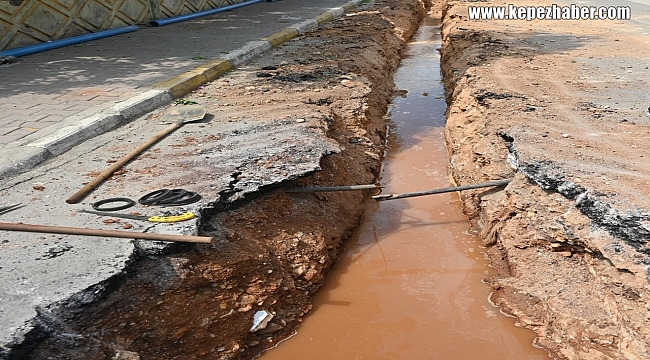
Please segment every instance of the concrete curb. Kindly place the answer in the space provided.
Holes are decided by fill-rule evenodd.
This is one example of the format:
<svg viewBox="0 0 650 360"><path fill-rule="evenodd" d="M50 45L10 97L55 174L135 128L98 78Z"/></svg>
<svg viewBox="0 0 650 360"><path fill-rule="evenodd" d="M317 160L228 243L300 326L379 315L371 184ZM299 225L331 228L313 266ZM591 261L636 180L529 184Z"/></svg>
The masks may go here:
<svg viewBox="0 0 650 360"><path fill-rule="evenodd" d="M0 180L4 180L29 170L50 158L61 154L75 146L91 138L112 130L146 113L168 104L174 99L182 96L203 84L214 79L235 68L247 63L268 51L307 32L317 29L320 25L339 17L352 10L365 0L353 0L339 7L333 8L313 18L294 25L257 41L252 41L222 58L211 61L175 77L152 86L150 90L117 104L108 110L101 111L80 118L78 114L63 120L63 127L59 126L48 134L36 140L21 144L15 147L7 147L2 150L10 155L0 160ZM47 128L41 130L47 133Z"/></svg>
<svg viewBox="0 0 650 360"><path fill-rule="evenodd" d="M316 20L312 19L307 19L309 20L304 21L301 23L293 25L291 28L296 29L300 35L304 34L304 33L318 29L319 25L319 24Z"/></svg>
<svg viewBox="0 0 650 360"><path fill-rule="evenodd" d="M163 82L154 85L153 88L170 93L175 98L182 96L201 85L233 69L233 64L227 59L218 59L204 64L185 73Z"/></svg>
<svg viewBox="0 0 650 360"><path fill-rule="evenodd" d="M271 35L271 36L261 39L263 41L268 41L273 47L277 47L290 40L297 37L299 33L297 29L291 28L287 28L283 30Z"/></svg>
<svg viewBox="0 0 650 360"><path fill-rule="evenodd" d="M4 156L0 161L0 179L2 180L10 178L35 167L41 163L51 158L53 156L46 149L29 147L8 147L10 148L3 148Z"/></svg>
<svg viewBox="0 0 650 360"><path fill-rule="evenodd" d="M272 48L272 46L268 41L256 41L250 42L243 46L243 47L228 54L228 55L224 58L231 62L234 67L237 67L243 65L260 56Z"/></svg>

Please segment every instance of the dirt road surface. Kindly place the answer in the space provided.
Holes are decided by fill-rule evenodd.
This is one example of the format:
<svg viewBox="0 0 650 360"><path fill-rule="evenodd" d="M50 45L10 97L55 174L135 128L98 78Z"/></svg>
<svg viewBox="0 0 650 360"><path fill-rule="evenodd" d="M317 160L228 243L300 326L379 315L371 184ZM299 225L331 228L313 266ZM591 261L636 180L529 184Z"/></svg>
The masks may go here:
<svg viewBox="0 0 650 360"><path fill-rule="evenodd" d="M358 226L369 192L298 194L283 192L283 187L371 184L377 181L386 133L386 109L396 90L391 80L407 41L428 9L443 18L442 66L449 104L446 137L450 160L450 178L458 185L508 178L515 179L504 189L463 192L465 211L499 274L486 282L495 289L491 301L540 336L535 344L548 350L556 359L637 359L650 358L649 271L650 203L644 195L650 186L646 148L650 140L648 86L650 55L646 6L634 3L633 21L469 21L467 6L503 6L502 2L436 2L376 0L189 94L186 98L205 106L211 118L196 126L189 125L107 182L94 197L159 187L189 187L209 196L196 209L203 217L184 231L215 237L214 245L152 247L139 241L126 251L125 270L108 280L41 309L23 340L7 348L7 359L251 359L291 334L311 308L310 299L325 280L344 242ZM169 109L161 109L111 135L94 141L45 166L51 172L78 164L74 181L61 184L50 175L47 182L33 174L25 174L9 188L32 194L35 180L66 195L90 178L89 164L105 163L140 140L129 137L135 128L153 132L156 119ZM116 228L132 226L121 221L105 224L102 219L80 220L75 221ZM255 314L272 314L261 328L251 331ZM75 252L77 239L48 239ZM521 1L517 5L551 5L551 1ZM36 192L33 201L49 201L43 193Z"/></svg>

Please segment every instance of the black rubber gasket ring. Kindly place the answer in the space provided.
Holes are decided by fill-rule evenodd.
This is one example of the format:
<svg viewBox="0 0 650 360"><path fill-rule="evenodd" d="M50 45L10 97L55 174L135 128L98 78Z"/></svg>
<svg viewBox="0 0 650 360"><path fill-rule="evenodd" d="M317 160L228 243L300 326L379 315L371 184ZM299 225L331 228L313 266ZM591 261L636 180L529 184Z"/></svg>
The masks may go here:
<svg viewBox="0 0 650 360"><path fill-rule="evenodd" d="M98 211L116 211L126 209L132 207L137 203L133 200L128 198L122 197L113 198L103 199L91 204L92 208ZM114 203L117 202L122 202L127 203L119 206L107 207L99 207L102 205L110 203Z"/></svg>
<svg viewBox="0 0 650 360"><path fill-rule="evenodd" d="M156 205L166 204L173 203L178 200L184 198L188 193L188 191L183 189L171 189L173 190L169 190L168 195L163 198L159 199L156 201Z"/></svg>
<svg viewBox="0 0 650 360"><path fill-rule="evenodd" d="M156 204L163 206L178 206L191 204L197 202L202 199L202 196L195 192L186 191L183 197L173 199L172 201L164 200L159 202Z"/></svg>
<svg viewBox="0 0 650 360"><path fill-rule="evenodd" d="M176 206L185 205L197 202L203 197L195 192L188 191L184 189L160 189L142 196L138 201L141 204L145 205Z"/></svg>
<svg viewBox="0 0 650 360"><path fill-rule="evenodd" d="M138 201L140 204L145 205L153 205L157 203L159 201L166 198L169 194L171 190L165 189L161 189L149 193L141 197Z"/></svg>

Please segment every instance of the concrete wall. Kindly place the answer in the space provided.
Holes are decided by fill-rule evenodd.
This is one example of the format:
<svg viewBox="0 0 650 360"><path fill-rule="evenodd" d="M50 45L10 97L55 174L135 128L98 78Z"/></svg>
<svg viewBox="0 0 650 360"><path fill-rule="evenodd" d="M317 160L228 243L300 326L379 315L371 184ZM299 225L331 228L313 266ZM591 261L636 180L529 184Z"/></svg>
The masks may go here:
<svg viewBox="0 0 650 360"><path fill-rule="evenodd" d="M0 51L78 35L136 24L144 24L151 20L171 17L220 7L245 1L246 0L0 0Z"/></svg>

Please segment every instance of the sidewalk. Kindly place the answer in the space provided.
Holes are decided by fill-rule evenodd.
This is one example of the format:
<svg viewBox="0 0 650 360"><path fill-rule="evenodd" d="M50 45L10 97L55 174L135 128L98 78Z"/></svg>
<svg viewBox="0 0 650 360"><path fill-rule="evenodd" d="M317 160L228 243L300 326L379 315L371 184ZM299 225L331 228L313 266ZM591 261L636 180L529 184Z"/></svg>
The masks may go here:
<svg viewBox="0 0 650 360"><path fill-rule="evenodd" d="M160 27L141 27L139 31L79 44L22 57L12 64L0 66L0 151L4 154L0 160L0 179L22 172L53 156L59 155L87 139L110 130L171 101L205 80L205 75L196 76L198 66L209 77L215 77L288 40L344 12L361 2L357 0L344 4L344 0L323 0L316 2L305 0L284 0L273 2L263 2L206 17Z"/></svg>

